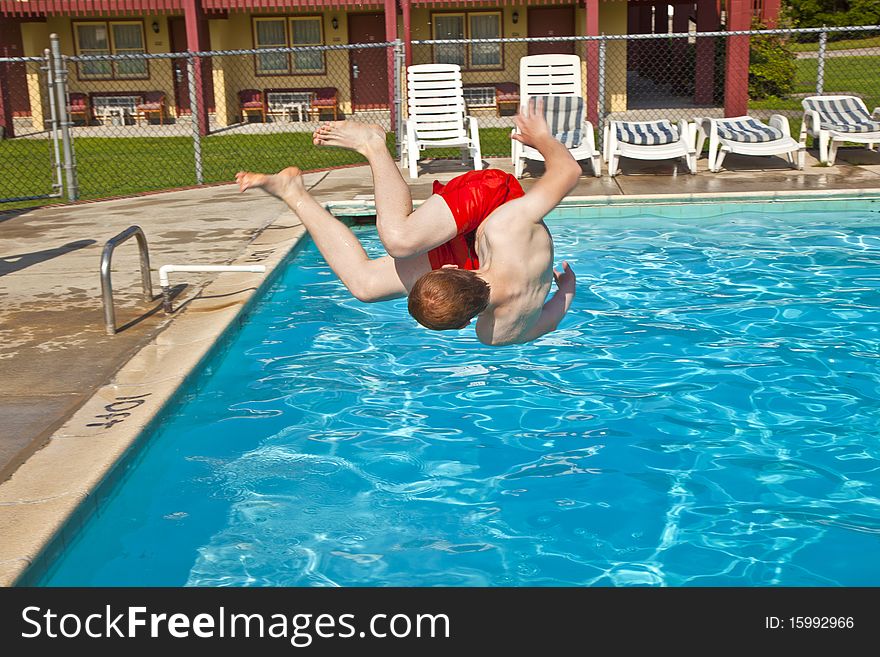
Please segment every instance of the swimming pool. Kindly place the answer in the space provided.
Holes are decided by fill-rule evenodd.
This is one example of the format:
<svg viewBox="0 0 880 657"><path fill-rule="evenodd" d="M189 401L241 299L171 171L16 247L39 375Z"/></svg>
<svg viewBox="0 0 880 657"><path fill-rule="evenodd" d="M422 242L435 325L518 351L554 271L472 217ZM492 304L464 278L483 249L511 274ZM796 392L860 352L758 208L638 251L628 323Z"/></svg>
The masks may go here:
<svg viewBox="0 0 880 657"><path fill-rule="evenodd" d="M834 206L792 205L785 214L747 206L620 207L598 213L594 208L568 209L549 221L558 254L578 273L578 297L559 330L531 345L496 349L478 345L471 330L440 334L423 331L407 316L404 301L366 306L352 299L309 244L255 307L246 324L179 399L105 503L39 583L56 585L878 585L880 373L880 202L858 201ZM374 237L367 250L380 251Z"/></svg>

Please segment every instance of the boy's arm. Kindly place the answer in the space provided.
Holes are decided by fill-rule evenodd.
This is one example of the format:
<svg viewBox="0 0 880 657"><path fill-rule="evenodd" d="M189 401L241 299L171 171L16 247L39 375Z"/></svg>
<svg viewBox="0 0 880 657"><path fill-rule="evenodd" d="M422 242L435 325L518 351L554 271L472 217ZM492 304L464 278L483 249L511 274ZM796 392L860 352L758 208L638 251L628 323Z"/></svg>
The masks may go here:
<svg viewBox="0 0 880 657"><path fill-rule="evenodd" d="M524 341L531 341L547 333L554 331L569 309L575 295L576 277L567 262L563 261L562 266L563 271L559 272L554 269L554 276L558 289L550 300L545 303L538 321L528 332L524 337Z"/></svg>
<svg viewBox="0 0 880 657"><path fill-rule="evenodd" d="M581 174L581 168L565 146L551 135L543 111L543 101L532 100L527 106L521 108L514 120L518 130L512 134L510 138L537 149L545 159L545 173L529 190L524 196L515 201L520 207L516 215L532 223L537 223L548 213L574 188Z"/></svg>

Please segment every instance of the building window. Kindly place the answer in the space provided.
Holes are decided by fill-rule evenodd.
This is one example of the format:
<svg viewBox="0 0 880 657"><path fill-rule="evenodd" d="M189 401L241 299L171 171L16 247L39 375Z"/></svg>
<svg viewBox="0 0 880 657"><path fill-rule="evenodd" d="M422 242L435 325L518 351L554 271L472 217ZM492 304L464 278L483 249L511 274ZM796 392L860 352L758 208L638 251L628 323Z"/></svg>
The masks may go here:
<svg viewBox="0 0 880 657"><path fill-rule="evenodd" d="M140 22L117 22L79 22L74 24L77 54L84 56L138 54L145 54L143 27ZM134 59L130 60L98 61L79 62L79 76L83 79L137 79L149 77L146 59Z"/></svg>
<svg viewBox="0 0 880 657"><path fill-rule="evenodd" d="M465 14L439 14L434 16L433 23L433 38L437 40L454 39L465 39ZM435 63L454 64L464 67L466 60L466 44L438 44L435 48L434 53Z"/></svg>
<svg viewBox="0 0 880 657"><path fill-rule="evenodd" d="M287 46L286 29L286 19L255 19L255 49L272 48L282 48ZM289 59L287 54L282 52L270 53L256 55L257 67L257 72L264 74L280 74L289 72Z"/></svg>
<svg viewBox="0 0 880 657"><path fill-rule="evenodd" d="M295 17L293 18L254 18L254 37L256 49L283 48L299 46L323 46L323 25L321 17ZM324 51L313 52L279 52L260 54L256 56L256 73L272 75L296 73L324 73Z"/></svg>
<svg viewBox="0 0 880 657"><path fill-rule="evenodd" d="M475 14L468 14L469 28L469 36L473 39L501 38L501 15L497 13L485 13ZM497 43L473 44L470 49L470 68L496 68L501 67L501 44Z"/></svg>
<svg viewBox="0 0 880 657"><path fill-rule="evenodd" d="M432 19L433 29L433 38L438 40L451 39L484 39L501 37L501 12L467 12L434 14ZM445 63L458 64L464 68L475 69L502 68L501 43L471 44L439 44L434 47L434 63Z"/></svg>

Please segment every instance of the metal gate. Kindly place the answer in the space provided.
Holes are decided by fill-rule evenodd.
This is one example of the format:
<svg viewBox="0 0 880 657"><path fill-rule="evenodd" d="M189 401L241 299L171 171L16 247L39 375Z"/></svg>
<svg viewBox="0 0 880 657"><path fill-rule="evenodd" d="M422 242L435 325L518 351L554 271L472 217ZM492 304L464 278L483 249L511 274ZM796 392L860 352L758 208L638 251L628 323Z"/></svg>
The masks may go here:
<svg viewBox="0 0 880 657"><path fill-rule="evenodd" d="M59 107L58 98L66 98L63 89L59 97L55 68L51 63L51 54L47 48L43 57L0 58L0 74L9 81L9 93L0 100L7 108L6 115L14 117L11 124L0 128L3 132L0 147L0 203L27 206L32 201L61 197L63 193L62 148L62 117L66 112L66 106ZM0 210L9 207L0 205Z"/></svg>

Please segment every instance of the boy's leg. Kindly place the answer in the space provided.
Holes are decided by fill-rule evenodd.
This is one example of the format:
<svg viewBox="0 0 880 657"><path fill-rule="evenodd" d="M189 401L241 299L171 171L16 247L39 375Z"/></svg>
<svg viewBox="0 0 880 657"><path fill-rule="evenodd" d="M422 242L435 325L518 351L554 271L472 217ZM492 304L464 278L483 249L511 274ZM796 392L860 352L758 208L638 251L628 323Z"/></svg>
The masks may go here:
<svg viewBox="0 0 880 657"><path fill-rule="evenodd" d="M408 289L417 278L431 270L426 256L396 261L388 256L372 260L367 255L354 233L314 200L305 188L300 171L297 167L290 167L274 175L246 172L237 173L236 179L242 192L250 188L261 188L284 201L297 214L330 267L357 299L369 302L401 297L406 295Z"/></svg>
<svg viewBox="0 0 880 657"><path fill-rule="evenodd" d="M457 233L456 223L451 211L442 198L433 195L414 212L411 193L385 143L385 134L380 126L363 124L355 121L342 121L324 124L314 133L314 144L321 146L335 146L354 150L367 158L373 174L377 217L377 228L381 239L390 255L398 257L406 257L427 251L453 238Z"/></svg>

